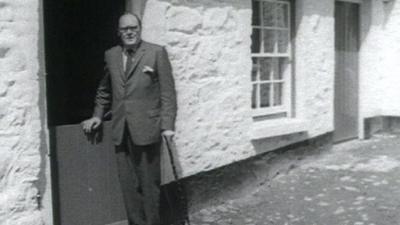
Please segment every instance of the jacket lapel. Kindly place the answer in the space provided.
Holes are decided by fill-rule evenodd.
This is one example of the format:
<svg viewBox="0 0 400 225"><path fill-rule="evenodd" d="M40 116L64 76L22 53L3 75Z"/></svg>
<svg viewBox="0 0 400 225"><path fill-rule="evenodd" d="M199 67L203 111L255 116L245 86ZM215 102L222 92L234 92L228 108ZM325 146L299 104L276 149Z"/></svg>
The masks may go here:
<svg viewBox="0 0 400 225"><path fill-rule="evenodd" d="M123 69L123 63L122 52L122 48L121 46L117 46L116 50L114 52L114 56L113 56L115 68L117 68L118 72L118 74L120 77L121 81L125 82L126 78Z"/></svg>
<svg viewBox="0 0 400 225"><path fill-rule="evenodd" d="M127 74L127 78L125 79L129 79L132 75L135 69L144 55L146 51L145 43L142 42L142 43L138 49L135 55L134 56L134 60L130 69L129 68L129 72Z"/></svg>

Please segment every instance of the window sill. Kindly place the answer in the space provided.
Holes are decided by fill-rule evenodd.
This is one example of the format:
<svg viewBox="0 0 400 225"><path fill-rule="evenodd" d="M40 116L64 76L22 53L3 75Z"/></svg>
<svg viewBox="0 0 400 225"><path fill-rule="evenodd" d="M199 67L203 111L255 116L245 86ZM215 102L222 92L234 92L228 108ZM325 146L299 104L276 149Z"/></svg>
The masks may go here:
<svg viewBox="0 0 400 225"><path fill-rule="evenodd" d="M283 119L279 119L260 121L254 122L251 131L251 136L252 140L262 139L264 138L273 137L291 134L303 132L306 132L308 129L307 123L303 120L295 119L290 119L287 118Z"/></svg>

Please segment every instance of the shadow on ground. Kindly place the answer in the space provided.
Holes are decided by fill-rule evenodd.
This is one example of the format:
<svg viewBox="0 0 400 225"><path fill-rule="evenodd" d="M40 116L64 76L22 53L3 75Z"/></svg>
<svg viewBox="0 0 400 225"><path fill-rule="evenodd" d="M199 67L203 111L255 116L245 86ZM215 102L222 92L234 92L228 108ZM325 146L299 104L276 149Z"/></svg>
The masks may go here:
<svg viewBox="0 0 400 225"><path fill-rule="evenodd" d="M361 141L356 140L336 145L332 148L317 155L312 155L305 158L287 173L276 176L267 182L260 185L252 191L236 199L223 202L192 213L191 218L193 225L304 225L400 225L400 134L381 134L373 137L369 140Z"/></svg>

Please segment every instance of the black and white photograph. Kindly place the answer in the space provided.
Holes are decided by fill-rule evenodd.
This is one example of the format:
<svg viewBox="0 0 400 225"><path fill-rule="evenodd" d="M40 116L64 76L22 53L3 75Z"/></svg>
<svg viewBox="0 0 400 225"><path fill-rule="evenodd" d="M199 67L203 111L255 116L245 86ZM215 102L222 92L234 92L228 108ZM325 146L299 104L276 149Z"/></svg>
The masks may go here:
<svg viewBox="0 0 400 225"><path fill-rule="evenodd" d="M400 225L400 0L0 0L0 225Z"/></svg>

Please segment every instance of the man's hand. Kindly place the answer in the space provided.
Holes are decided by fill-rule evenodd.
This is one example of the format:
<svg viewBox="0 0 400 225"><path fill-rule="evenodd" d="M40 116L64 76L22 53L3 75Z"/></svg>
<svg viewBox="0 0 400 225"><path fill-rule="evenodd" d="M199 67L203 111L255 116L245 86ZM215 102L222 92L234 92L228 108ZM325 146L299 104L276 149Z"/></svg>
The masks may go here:
<svg viewBox="0 0 400 225"><path fill-rule="evenodd" d="M100 118L96 117L92 117L92 118L86 120L81 123L82 125L83 130L86 134L90 134L91 133L95 130L100 126L102 122Z"/></svg>

